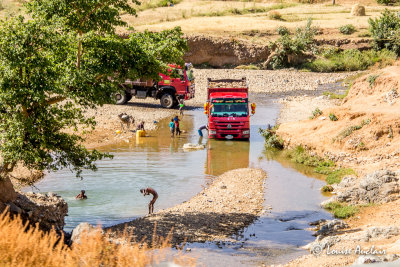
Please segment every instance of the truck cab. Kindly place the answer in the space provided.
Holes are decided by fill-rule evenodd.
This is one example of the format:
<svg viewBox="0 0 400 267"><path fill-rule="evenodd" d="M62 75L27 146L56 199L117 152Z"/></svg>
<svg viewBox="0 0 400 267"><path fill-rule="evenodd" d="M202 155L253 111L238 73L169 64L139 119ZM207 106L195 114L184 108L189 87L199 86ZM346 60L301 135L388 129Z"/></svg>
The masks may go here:
<svg viewBox="0 0 400 267"><path fill-rule="evenodd" d="M248 87L246 78L243 78L239 80L230 79L216 80L208 79L208 100L205 106L205 112L208 117L208 128L209 138L222 139L243 139L248 140L250 137L250 113L254 114L255 110L255 104L248 105Z"/></svg>

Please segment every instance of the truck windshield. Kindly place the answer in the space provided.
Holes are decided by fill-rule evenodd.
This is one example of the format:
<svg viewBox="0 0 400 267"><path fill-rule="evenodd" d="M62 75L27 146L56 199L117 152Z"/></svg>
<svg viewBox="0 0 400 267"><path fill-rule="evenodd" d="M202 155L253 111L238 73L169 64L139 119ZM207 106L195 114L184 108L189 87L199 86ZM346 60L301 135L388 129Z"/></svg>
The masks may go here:
<svg viewBox="0 0 400 267"><path fill-rule="evenodd" d="M247 99L212 99L211 104L211 116L216 117L247 117L248 113L248 108Z"/></svg>

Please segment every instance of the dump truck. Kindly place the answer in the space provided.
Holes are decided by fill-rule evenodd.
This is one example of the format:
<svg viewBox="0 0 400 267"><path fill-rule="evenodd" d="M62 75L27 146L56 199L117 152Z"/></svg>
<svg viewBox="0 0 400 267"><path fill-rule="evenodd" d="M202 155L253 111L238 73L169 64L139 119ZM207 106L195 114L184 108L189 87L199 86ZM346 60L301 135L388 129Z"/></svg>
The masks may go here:
<svg viewBox="0 0 400 267"><path fill-rule="evenodd" d="M177 65L170 65L167 74L159 73L160 78L158 81L151 79L143 79L131 80L127 79L121 86L121 91L116 94L116 104L121 105L126 104L133 97L140 99L144 99L148 97L159 99L162 107L167 108L173 108L179 105L179 102L183 100L188 100L194 98L195 94L195 86L193 72L193 67L191 63L186 63L184 67Z"/></svg>
<svg viewBox="0 0 400 267"><path fill-rule="evenodd" d="M248 98L248 85L245 77L241 79L226 79L214 80L208 77L207 86L207 101L204 105L204 111L208 118L208 130L209 138L216 139L242 139L249 140L250 136L250 116ZM250 106L251 110L251 115L255 113L256 106L253 102Z"/></svg>

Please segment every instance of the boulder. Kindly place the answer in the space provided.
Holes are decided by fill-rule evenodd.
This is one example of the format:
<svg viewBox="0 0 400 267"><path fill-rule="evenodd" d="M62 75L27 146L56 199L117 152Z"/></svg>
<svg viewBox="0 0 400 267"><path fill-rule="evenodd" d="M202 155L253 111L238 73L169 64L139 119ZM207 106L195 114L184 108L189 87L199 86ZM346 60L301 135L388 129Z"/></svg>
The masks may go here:
<svg viewBox="0 0 400 267"><path fill-rule="evenodd" d="M366 15L365 8L365 7L358 4L356 4L352 7L351 14L353 16L364 16Z"/></svg>
<svg viewBox="0 0 400 267"><path fill-rule="evenodd" d="M0 202L6 203L8 202L12 202L17 198L17 194L14 189L13 185L10 180L9 178L0 178Z"/></svg>
<svg viewBox="0 0 400 267"><path fill-rule="evenodd" d="M88 223L86 222L82 223L81 223L73 229L71 238L72 242L79 242L80 239L83 234L89 234L97 230L96 229L96 228Z"/></svg>

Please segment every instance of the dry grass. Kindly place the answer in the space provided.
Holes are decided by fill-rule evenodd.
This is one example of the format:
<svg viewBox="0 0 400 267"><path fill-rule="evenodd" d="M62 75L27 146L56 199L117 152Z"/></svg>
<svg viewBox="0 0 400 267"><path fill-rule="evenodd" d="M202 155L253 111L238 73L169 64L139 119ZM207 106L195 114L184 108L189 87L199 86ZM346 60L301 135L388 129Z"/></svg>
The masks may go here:
<svg viewBox="0 0 400 267"><path fill-rule="evenodd" d="M87 235L82 235L79 243L74 243L71 248L58 241L58 235L54 232L45 233L35 228L31 228L27 229L20 218L12 219L5 213L0 215L0 266L65 266L147 266L164 261L171 261L188 266L195 266L195 260L181 255L173 256L171 252L169 241L168 239L159 239L155 241L159 245L149 248L144 244L137 243L132 245L128 242L121 242L118 244L111 242L101 233L100 229ZM119 240L129 240L126 232Z"/></svg>

